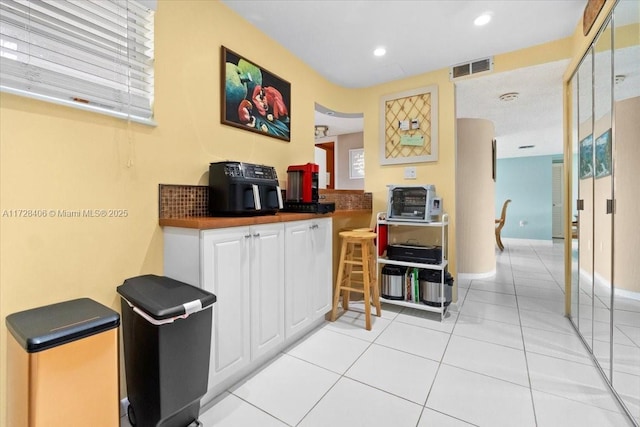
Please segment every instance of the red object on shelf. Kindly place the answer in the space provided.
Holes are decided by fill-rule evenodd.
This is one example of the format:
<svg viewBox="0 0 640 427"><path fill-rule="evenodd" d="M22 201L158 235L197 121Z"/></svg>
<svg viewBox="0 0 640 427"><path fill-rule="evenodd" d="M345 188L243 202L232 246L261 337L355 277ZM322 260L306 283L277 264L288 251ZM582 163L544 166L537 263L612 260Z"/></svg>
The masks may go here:
<svg viewBox="0 0 640 427"><path fill-rule="evenodd" d="M388 242L388 232L386 224L379 224L376 231L377 235L377 240L378 256L382 256L386 250Z"/></svg>

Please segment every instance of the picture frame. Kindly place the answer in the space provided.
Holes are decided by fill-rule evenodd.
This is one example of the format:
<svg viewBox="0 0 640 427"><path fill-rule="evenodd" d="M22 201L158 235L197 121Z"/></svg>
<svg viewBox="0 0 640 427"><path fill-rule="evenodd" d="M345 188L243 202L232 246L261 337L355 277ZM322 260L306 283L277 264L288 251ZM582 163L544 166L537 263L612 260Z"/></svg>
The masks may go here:
<svg viewBox="0 0 640 427"><path fill-rule="evenodd" d="M612 161L612 147L611 128L596 138L595 147L594 145L595 153L595 169L594 171L596 179L611 175Z"/></svg>
<svg viewBox="0 0 640 427"><path fill-rule="evenodd" d="M349 179L364 179L365 173L365 169L364 148L358 149L349 149Z"/></svg>
<svg viewBox="0 0 640 427"><path fill-rule="evenodd" d="M434 162L438 160L438 85L432 85L382 96L380 100L380 165L388 165L427 162Z"/></svg>
<svg viewBox="0 0 640 427"><path fill-rule="evenodd" d="M579 146L579 179L586 179L593 176L593 136L594 135L590 134L580 141Z"/></svg>
<svg viewBox="0 0 640 427"><path fill-rule="evenodd" d="M221 123L226 125L289 142L291 138L291 87L290 83L228 48L221 46Z"/></svg>

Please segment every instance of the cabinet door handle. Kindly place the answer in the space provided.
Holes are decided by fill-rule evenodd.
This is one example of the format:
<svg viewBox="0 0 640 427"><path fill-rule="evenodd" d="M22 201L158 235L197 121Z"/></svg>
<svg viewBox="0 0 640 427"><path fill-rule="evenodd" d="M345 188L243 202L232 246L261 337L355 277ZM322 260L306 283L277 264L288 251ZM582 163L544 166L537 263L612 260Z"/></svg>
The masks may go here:
<svg viewBox="0 0 640 427"><path fill-rule="evenodd" d="M254 233L253 236L255 238L260 237L260 233Z"/></svg>
<svg viewBox="0 0 640 427"><path fill-rule="evenodd" d="M606 204L606 213L609 214L613 214L614 210L614 200L612 199L607 199Z"/></svg>
<svg viewBox="0 0 640 427"><path fill-rule="evenodd" d="M247 239L251 237L251 234L246 234L248 235L244 235L244 238Z"/></svg>

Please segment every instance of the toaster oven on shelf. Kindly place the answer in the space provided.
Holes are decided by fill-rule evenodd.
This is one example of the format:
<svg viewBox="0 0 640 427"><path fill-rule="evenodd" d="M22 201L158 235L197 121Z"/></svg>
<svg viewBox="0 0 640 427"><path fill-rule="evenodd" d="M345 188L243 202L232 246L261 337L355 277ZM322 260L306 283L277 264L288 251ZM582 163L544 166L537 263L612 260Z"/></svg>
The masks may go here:
<svg viewBox="0 0 640 427"><path fill-rule="evenodd" d="M436 195L435 185L406 186L388 185L388 201L387 220L394 221L403 221L428 222L437 221L437 217L442 213L442 199Z"/></svg>

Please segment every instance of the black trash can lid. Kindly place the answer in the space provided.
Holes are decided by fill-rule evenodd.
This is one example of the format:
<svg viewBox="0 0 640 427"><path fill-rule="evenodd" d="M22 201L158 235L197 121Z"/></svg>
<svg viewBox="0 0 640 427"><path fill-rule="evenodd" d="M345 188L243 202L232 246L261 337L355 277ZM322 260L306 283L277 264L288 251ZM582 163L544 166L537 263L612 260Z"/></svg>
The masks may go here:
<svg viewBox="0 0 640 427"><path fill-rule="evenodd" d="M150 275L143 275L124 280L123 284L117 287L117 291L131 306L156 320L166 320L191 314L206 308L216 302L216 295L202 289L164 276Z"/></svg>
<svg viewBox="0 0 640 427"><path fill-rule="evenodd" d="M32 309L12 314L6 317L7 328L22 347L29 353L33 353L45 350L118 327L120 323L120 317L117 312L88 298L82 298Z"/></svg>

